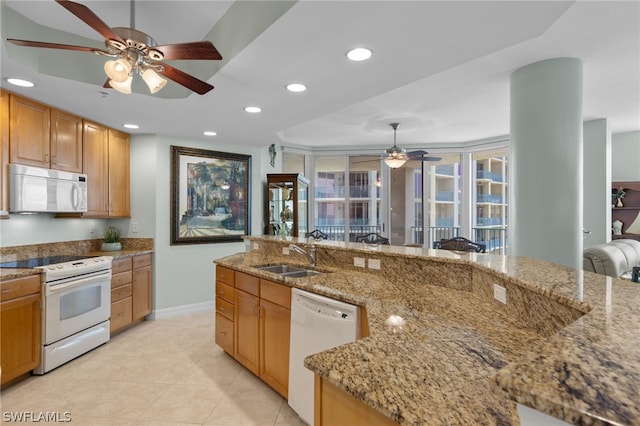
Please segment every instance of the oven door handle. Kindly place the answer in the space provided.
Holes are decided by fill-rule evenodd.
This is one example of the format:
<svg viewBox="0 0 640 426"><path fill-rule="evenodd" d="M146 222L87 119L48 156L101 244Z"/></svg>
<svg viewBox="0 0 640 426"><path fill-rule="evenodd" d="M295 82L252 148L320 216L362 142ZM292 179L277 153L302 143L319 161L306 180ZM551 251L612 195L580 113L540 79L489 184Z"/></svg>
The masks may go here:
<svg viewBox="0 0 640 426"><path fill-rule="evenodd" d="M75 288L101 281L110 280L110 274L104 274L71 281L67 283L55 285L46 285L46 294L49 295L62 292L66 290Z"/></svg>

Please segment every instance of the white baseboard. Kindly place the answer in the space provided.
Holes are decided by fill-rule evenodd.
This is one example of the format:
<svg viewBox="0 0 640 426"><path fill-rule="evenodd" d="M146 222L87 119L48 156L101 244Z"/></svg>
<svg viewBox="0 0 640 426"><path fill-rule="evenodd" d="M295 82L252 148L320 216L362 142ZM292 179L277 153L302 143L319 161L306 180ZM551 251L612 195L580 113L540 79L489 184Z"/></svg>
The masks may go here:
<svg viewBox="0 0 640 426"><path fill-rule="evenodd" d="M178 316L200 312L209 311L213 311L215 308L214 301L207 301L209 302L204 302L167 308L155 310L145 318L148 320L156 320L169 318Z"/></svg>

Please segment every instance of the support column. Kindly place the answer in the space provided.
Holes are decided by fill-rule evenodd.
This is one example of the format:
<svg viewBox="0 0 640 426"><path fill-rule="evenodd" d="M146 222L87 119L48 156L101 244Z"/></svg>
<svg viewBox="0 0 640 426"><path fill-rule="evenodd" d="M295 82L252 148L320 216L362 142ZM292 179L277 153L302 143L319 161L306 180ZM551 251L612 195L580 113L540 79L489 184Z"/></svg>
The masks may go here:
<svg viewBox="0 0 640 426"><path fill-rule="evenodd" d="M610 125L607 119L598 119L585 122L583 126L583 161L584 172L583 181L583 207L584 227L589 233L585 234L583 240L584 247L610 242L612 233L611 228L611 137Z"/></svg>
<svg viewBox="0 0 640 426"><path fill-rule="evenodd" d="M582 232L583 224L582 201L583 154L582 149L582 61L575 58L556 58L542 61L528 65L514 72L511 77L510 133L511 137L510 173L511 179L510 194L511 255L534 257L569 266L578 269L582 269Z"/></svg>

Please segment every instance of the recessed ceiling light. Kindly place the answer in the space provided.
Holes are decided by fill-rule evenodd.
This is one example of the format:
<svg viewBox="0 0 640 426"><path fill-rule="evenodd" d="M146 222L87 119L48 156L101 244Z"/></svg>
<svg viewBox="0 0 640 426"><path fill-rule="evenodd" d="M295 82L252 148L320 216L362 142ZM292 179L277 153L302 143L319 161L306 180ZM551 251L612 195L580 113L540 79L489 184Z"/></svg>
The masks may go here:
<svg viewBox="0 0 640 426"><path fill-rule="evenodd" d="M262 109L258 107L254 106L248 106L244 108L245 111L251 113L258 113L262 111Z"/></svg>
<svg viewBox="0 0 640 426"><path fill-rule="evenodd" d="M370 58L372 54L372 50L365 48L356 48L347 52L346 56L351 60L354 61L362 61L366 60Z"/></svg>
<svg viewBox="0 0 640 426"><path fill-rule="evenodd" d="M131 124L127 123L128 124L123 124L123 127L129 129L139 129L139 125L135 124Z"/></svg>
<svg viewBox="0 0 640 426"><path fill-rule="evenodd" d="M36 85L35 84L29 81L21 79L15 78L6 78L6 81L11 84L14 85L22 87L33 87Z"/></svg>
<svg viewBox="0 0 640 426"><path fill-rule="evenodd" d="M203 134L207 136L215 136L218 134L214 131L204 131Z"/></svg>
<svg viewBox="0 0 640 426"><path fill-rule="evenodd" d="M286 89L292 92L301 92L306 91L307 87L306 85L299 83L291 83L286 86Z"/></svg>

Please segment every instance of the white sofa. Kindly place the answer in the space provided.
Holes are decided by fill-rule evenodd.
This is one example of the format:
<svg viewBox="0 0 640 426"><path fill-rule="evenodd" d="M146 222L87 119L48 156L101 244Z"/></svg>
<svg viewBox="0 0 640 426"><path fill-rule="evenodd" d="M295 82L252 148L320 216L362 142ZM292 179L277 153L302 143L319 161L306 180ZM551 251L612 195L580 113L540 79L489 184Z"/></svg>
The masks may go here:
<svg viewBox="0 0 640 426"><path fill-rule="evenodd" d="M629 239L617 239L605 244L599 244L585 248L583 252L583 269L585 270L618 278L627 279L638 283L638 275L640 272L640 241Z"/></svg>

